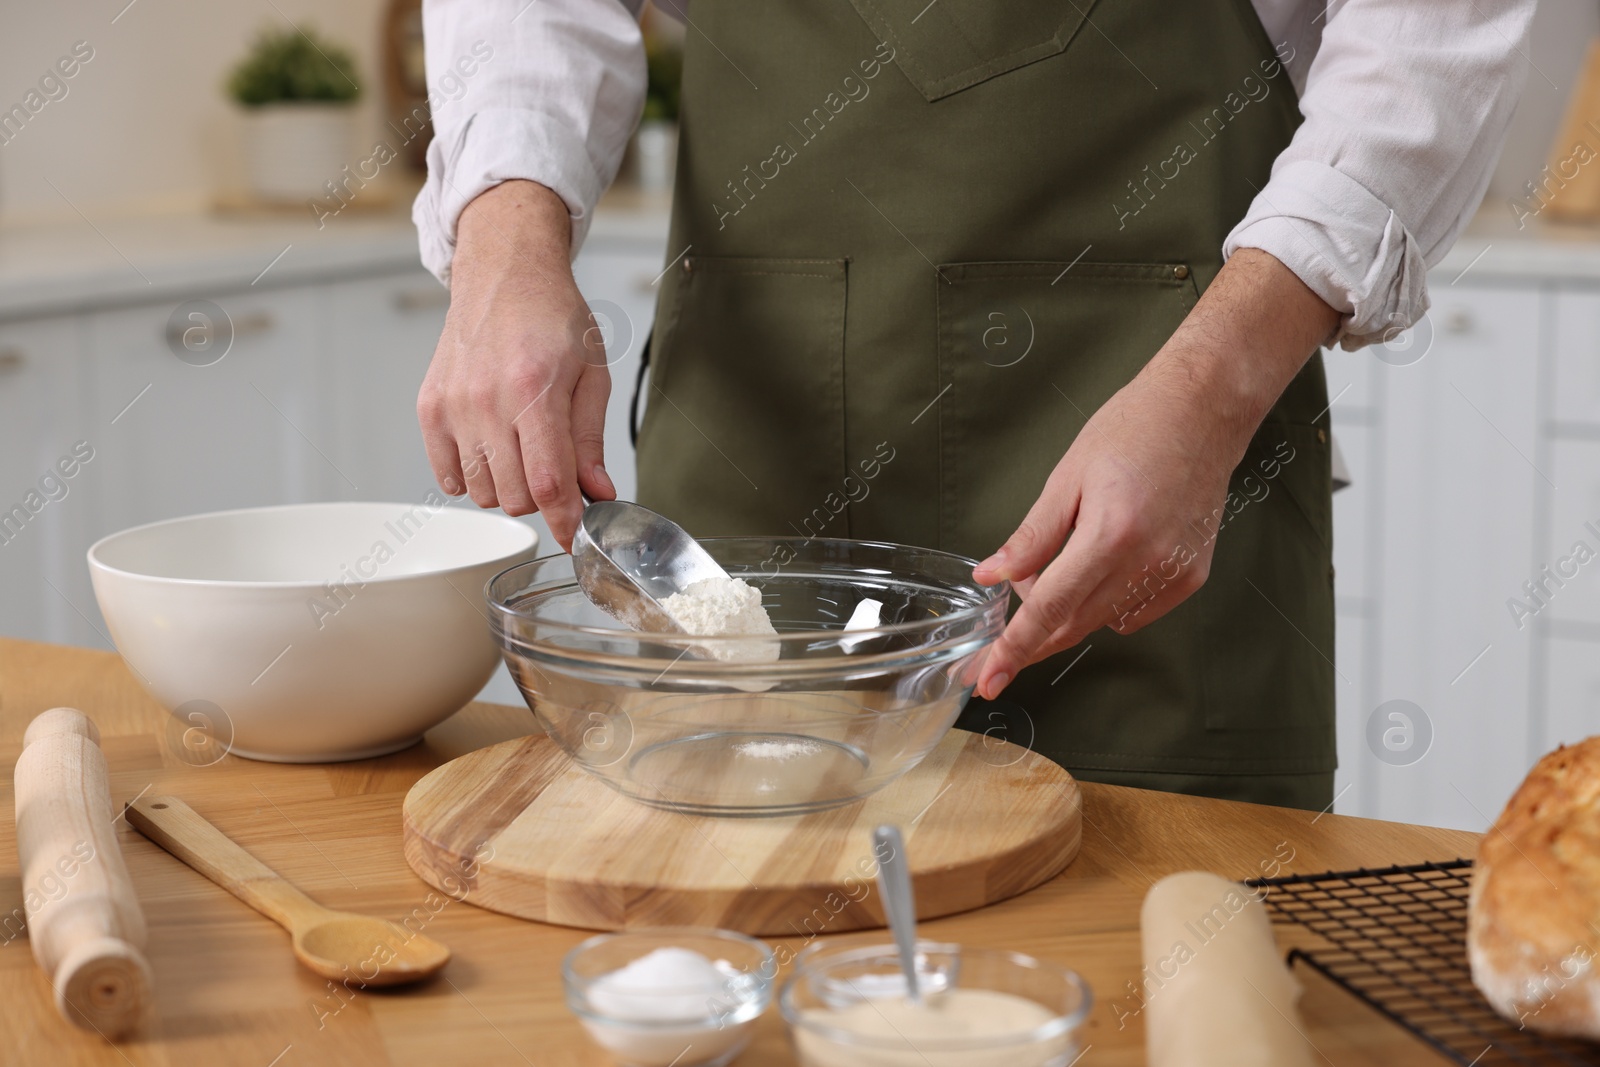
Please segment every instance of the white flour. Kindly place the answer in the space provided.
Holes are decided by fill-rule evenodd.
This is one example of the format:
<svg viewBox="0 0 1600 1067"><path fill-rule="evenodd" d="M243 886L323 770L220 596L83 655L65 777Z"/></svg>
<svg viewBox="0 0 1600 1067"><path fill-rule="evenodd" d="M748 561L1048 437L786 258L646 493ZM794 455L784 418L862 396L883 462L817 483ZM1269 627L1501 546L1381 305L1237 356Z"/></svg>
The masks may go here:
<svg viewBox="0 0 1600 1067"><path fill-rule="evenodd" d="M776 632L763 606L760 591L739 578L716 576L695 581L684 591L670 595L661 601L661 606L686 633L699 636L744 635L775 636ZM731 661L770 661L779 658L779 642L755 639L750 641L720 642L703 646L714 658Z"/></svg>
<svg viewBox="0 0 1600 1067"><path fill-rule="evenodd" d="M695 581L684 591L670 595L660 603L685 632L695 635L721 635L744 634L770 635L776 633L764 608L760 591L739 578L716 576Z"/></svg>
<svg viewBox="0 0 1600 1067"><path fill-rule="evenodd" d="M772 761L787 762L792 760L816 755L822 751L822 747L818 742L803 738L784 739L772 739L757 740L738 744L734 751L737 756L761 761Z"/></svg>

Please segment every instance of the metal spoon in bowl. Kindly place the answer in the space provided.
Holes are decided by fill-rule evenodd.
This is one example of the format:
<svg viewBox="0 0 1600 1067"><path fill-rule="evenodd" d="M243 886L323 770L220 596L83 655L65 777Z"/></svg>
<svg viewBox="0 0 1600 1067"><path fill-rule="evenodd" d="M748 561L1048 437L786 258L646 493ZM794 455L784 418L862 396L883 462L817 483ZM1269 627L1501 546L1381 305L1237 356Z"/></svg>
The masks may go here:
<svg viewBox="0 0 1600 1067"><path fill-rule="evenodd" d="M573 539L571 553L577 583L591 602L634 630L681 633L685 632L661 606L661 601L703 579L729 575L679 524L649 509L628 501L596 501L586 506Z"/></svg>
<svg viewBox="0 0 1600 1067"><path fill-rule="evenodd" d="M886 824L876 828L873 835L874 850L878 863L877 881L892 935L897 946L908 999L912 1004L920 1004L922 1000L917 975L915 902L902 833L897 826Z"/></svg>

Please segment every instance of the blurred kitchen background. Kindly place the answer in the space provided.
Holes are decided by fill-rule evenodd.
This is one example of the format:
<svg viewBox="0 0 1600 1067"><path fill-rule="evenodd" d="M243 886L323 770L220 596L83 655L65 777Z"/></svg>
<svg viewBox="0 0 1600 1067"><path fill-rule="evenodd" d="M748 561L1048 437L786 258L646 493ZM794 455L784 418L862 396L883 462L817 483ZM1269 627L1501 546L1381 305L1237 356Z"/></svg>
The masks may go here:
<svg viewBox="0 0 1600 1067"><path fill-rule="evenodd" d="M10 4L0 52L0 635L110 648L89 584L83 553L97 537L142 522L225 508L326 499L423 500L434 488L414 416L415 395L442 326L449 294L420 267L409 210L427 137L427 106L450 107L460 85L424 85L418 3L380 0L99 0L85 5ZM1566 122L1600 117L1600 78L1585 78L1600 25L1596 0L1544 0L1535 25L1525 98L1478 221L1432 277L1433 310L1425 321L1380 349L1328 355L1334 436L1354 482L1335 496L1340 748L1337 812L1483 830L1539 753L1600 731L1600 564L1575 548L1600 553L1600 176L1534 197ZM635 490L626 410L664 265L674 131L677 24L647 10L653 74L651 103L620 182L602 205L576 268L614 359L606 463L625 498ZM503 674L485 694L520 703ZM338 69L312 62L300 26Z"/></svg>

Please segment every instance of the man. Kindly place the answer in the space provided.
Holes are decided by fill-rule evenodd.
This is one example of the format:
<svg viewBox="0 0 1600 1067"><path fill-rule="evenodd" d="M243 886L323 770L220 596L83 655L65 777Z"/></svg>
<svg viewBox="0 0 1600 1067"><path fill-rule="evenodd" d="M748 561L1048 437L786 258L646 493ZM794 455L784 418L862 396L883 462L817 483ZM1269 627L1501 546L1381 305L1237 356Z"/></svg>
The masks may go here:
<svg viewBox="0 0 1600 1067"><path fill-rule="evenodd" d="M692 0L688 21L670 268L663 277L639 455L640 499L700 535L751 533L852 537L931 546L980 558L979 581L1012 580L1023 601L982 667L977 693L1021 709L1006 729L1085 778L1320 809L1330 803L1335 759L1329 405L1318 346L1362 347L1411 324L1426 311L1425 277L1480 201L1520 86L1531 0L1352 0L1327 12L1311 0L1215 0L1191 5L1079 0ZM641 110L645 70L634 13L612 0L429 0L424 9L430 73L437 78L482 39L495 48L458 102L440 116L416 213L426 263L452 286L452 310L418 402L429 453L442 487L515 515L540 510L566 548L586 494L613 497L600 446L608 375L586 344L587 311L567 268ZM966 722L981 730L999 706L976 701Z"/></svg>

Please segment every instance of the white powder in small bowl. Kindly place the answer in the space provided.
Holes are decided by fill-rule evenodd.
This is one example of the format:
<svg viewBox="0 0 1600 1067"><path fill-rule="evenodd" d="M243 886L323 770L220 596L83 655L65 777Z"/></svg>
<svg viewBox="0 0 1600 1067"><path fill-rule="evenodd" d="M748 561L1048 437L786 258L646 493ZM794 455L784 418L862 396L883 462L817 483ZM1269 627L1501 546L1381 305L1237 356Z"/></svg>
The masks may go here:
<svg viewBox="0 0 1600 1067"><path fill-rule="evenodd" d="M589 1005L598 1013L616 1021L634 1023L681 1022L698 1023L713 1014L712 1003L722 991L730 973L736 973L726 961L713 961L691 949L669 946L656 949L594 980L588 994Z"/></svg>
<svg viewBox="0 0 1600 1067"><path fill-rule="evenodd" d="M593 981L587 993L588 1006L595 1016L582 1018L584 1028L621 1063L641 1067L689 1067L721 1058L748 1040L752 1018L730 1023L721 1018L722 1013L736 1010L749 994L749 981L727 960L712 960L690 949L662 946Z"/></svg>

